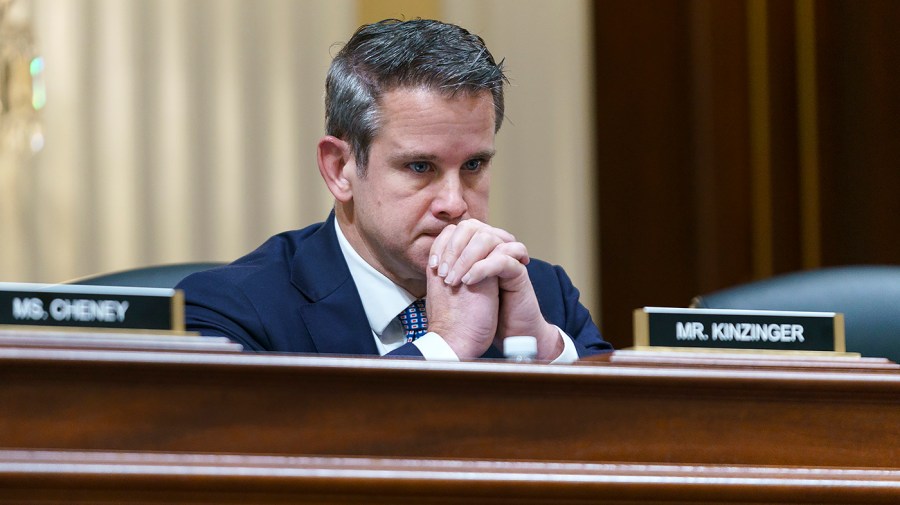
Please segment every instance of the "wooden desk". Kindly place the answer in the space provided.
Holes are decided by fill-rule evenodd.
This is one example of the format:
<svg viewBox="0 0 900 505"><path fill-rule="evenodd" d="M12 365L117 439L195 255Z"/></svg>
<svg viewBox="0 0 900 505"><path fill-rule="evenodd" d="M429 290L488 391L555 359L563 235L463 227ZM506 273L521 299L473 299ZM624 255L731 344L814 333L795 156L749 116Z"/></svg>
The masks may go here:
<svg viewBox="0 0 900 505"><path fill-rule="evenodd" d="M600 464L502 461L199 455L147 453L106 453L0 451L0 503L32 504L61 503L205 503L246 505L251 503L408 504L435 503L447 504L522 503L547 505L570 504L678 503L717 504L727 503L754 504L790 503L895 504L900 494L900 471L864 469L849 470L735 466Z"/></svg>
<svg viewBox="0 0 900 505"><path fill-rule="evenodd" d="M421 361L158 351L112 351L0 347L0 448L150 451L387 457L509 459L572 461L878 467L900 467L900 373L886 373L620 366L610 365L584 366L518 365L502 363L430 363Z"/></svg>
<svg viewBox="0 0 900 505"><path fill-rule="evenodd" d="M612 353L589 357L576 364L583 365L595 365L601 363L620 366L694 368L740 370L813 371L838 372L875 373L881 372L894 373L900 372L900 365L884 358L831 356L823 354L791 353L782 354L774 353L756 353L744 351L705 351L700 349L662 350L622 350Z"/></svg>
<svg viewBox="0 0 900 505"><path fill-rule="evenodd" d="M534 464L521 478L538 480L557 464L569 473L581 468L589 477L570 478L605 496L665 502L663 491L642 495L638 490L655 482L653 489L664 490L668 484L694 489L685 500L711 504L716 496L738 496L757 487L742 488L743 477L778 475L780 480L745 502L803 502L828 502L879 503L900 501L900 373L881 367L799 369L775 366L700 366L599 362L587 366L517 365L505 363L430 363L421 361L167 350L50 348L0 345L0 449L0 489L5 479L24 490L64 467L75 470L62 481L94 485L114 479L78 471L92 467L91 458L127 458L105 468L124 482L144 482L129 457L189 458L172 466L194 476L190 458L206 457L210 471L228 475L228 457L311 458L282 460L274 466L313 472L318 463L359 468L359 458L379 462L367 470L391 475L399 469L426 468L409 479L426 479L430 462L461 470L452 483L464 497L467 479L484 479L486 489L510 487L506 464ZM280 469L262 480L300 490L315 478L285 477ZM361 488L402 499L389 488L403 485L366 476ZM619 465L622 482L606 477L612 469L601 465ZM198 478L214 490L221 475ZM812 473L825 477L811 484L798 476ZM579 486L570 499L591 501ZM710 476L699 489L691 473ZM49 470L35 474L28 460ZM478 470L497 463L499 474ZM183 482L173 475L149 478ZM266 465L259 459L249 459L247 465ZM719 481L723 471L734 478ZM569 484L546 484L560 490Z"/></svg>

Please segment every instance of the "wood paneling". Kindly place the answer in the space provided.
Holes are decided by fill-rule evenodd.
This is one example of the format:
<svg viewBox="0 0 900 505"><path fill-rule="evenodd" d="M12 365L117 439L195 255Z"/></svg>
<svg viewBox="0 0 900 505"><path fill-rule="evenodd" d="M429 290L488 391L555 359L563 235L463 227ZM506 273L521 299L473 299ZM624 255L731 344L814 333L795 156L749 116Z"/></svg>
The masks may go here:
<svg viewBox="0 0 900 505"><path fill-rule="evenodd" d="M699 246L695 241L697 223L692 219L696 196L691 173L692 146L689 125L691 118L690 95L690 12L682 2L600 2L596 6L595 29L598 185L600 225L601 322L605 337L619 348L631 342L630 313L633 308L644 305L678 305L680 291L697 289L696 272Z"/></svg>
<svg viewBox="0 0 900 505"><path fill-rule="evenodd" d="M823 262L829 265L856 263L900 263L900 163L900 74L900 38L896 35L900 22L900 3L893 1L831 1L816 2L816 14L819 110L821 147Z"/></svg>
<svg viewBox="0 0 900 505"><path fill-rule="evenodd" d="M781 273L844 263L900 263L900 197L900 174L896 160L900 158L900 74L900 44L894 33L900 22L900 3L888 1L857 2L845 0L783 2L768 0L638 2L610 0L595 3L595 50L602 327L608 339L619 347L631 345L631 309L647 305L686 306L695 295Z"/></svg>

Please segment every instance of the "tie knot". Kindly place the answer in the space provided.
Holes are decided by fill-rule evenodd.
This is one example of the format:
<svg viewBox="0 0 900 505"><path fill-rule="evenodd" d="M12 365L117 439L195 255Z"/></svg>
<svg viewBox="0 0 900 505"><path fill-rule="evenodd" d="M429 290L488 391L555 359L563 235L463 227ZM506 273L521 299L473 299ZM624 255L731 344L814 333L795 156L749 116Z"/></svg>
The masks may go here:
<svg viewBox="0 0 900 505"><path fill-rule="evenodd" d="M404 311L400 313L399 318L406 334L407 342L411 342L426 334L428 322L426 314L425 299L418 299L408 306Z"/></svg>

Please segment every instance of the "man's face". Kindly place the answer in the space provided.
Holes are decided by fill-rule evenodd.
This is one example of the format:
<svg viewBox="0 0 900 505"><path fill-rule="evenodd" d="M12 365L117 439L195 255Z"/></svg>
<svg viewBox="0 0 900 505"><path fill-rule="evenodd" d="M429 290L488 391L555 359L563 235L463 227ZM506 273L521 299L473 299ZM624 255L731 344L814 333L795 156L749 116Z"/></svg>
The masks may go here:
<svg viewBox="0 0 900 505"><path fill-rule="evenodd" d="M371 143L366 175L359 178L352 162L347 173L352 189L352 221L346 235L361 256L383 274L415 295L423 295L429 251L435 238L446 225L470 218L487 221L490 163L494 153L494 107L491 94L487 91L475 95L450 98L426 89L401 88L385 93L381 105L381 128Z"/></svg>

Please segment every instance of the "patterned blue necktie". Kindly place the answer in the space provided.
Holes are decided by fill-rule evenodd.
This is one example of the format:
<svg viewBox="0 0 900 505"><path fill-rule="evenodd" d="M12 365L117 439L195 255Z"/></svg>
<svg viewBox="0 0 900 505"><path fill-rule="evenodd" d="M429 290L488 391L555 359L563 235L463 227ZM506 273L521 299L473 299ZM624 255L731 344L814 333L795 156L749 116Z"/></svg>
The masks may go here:
<svg viewBox="0 0 900 505"><path fill-rule="evenodd" d="M427 327L428 322L426 314L425 299L420 299L415 301L400 314L399 317L405 331L407 342L412 342L424 335L428 332Z"/></svg>

